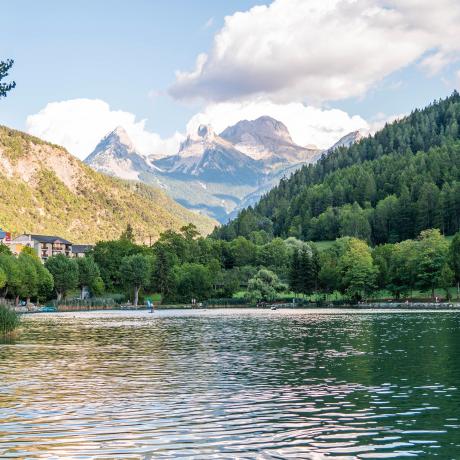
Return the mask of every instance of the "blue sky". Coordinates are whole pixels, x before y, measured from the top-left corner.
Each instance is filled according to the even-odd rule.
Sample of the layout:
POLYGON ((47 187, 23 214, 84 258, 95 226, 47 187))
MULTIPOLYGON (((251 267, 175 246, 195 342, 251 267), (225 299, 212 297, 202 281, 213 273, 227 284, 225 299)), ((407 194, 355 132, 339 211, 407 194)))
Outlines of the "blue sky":
MULTIPOLYGON (((384 1, 358 0, 353 7, 348 0, 279 0, 270 8, 252 10, 244 15, 235 15, 236 11, 247 12, 255 5, 272 5, 270 1, 233 0, 229 1, 200 0, 72 2, 19 0, 4 5, 0 39, 0 59, 13 58, 15 63, 11 76, 18 85, 8 98, 0 100, 0 123, 30 132, 65 144, 66 139, 83 138, 88 131, 88 140, 77 153, 80 157, 117 118, 113 116, 90 135, 87 127, 72 120, 65 126, 58 119, 70 106, 65 105, 28 122, 26 117, 41 112, 49 103, 84 99, 105 101, 112 111, 119 110, 136 116, 130 131, 148 154, 150 142, 158 151, 166 147, 158 139, 167 139, 202 120, 211 122, 220 128, 239 116, 255 116, 265 109, 273 116, 279 113, 300 143, 326 143, 349 129, 409 112, 451 92, 460 80, 455 34, 458 30, 458 1, 442 0, 434 8, 446 21, 437 31, 431 21, 444 20, 429 12, 430 2, 421 0, 423 14, 411 16, 411 1, 400 0, 392 18, 403 32, 396 33, 381 20, 365 25, 360 42, 350 29, 332 29, 333 42, 319 36, 318 42, 301 29, 324 30, 324 24, 348 24, 367 8, 382 5, 384 1), (299 104, 319 110, 340 109, 351 118, 334 118, 329 130, 327 114, 313 111, 305 119, 305 134, 295 123, 302 111, 286 104, 299 104), (208 57, 202 68, 195 67, 199 53, 207 53, 208 57), (225 16, 233 17, 225 32, 221 32, 225 16), (213 45, 215 36, 222 38, 220 48, 213 45), (179 70, 185 74, 182 80, 174 75, 179 70), (319 10, 316 22, 307 23, 319 10), (223 116, 234 110, 234 117, 223 116), (321 127, 314 120, 323 119, 321 127), (347 58, 340 64, 340 56, 347 58)), ((174 149, 181 138, 177 135, 167 148, 174 149)), ((86 101, 85 110, 91 112, 91 103, 86 101)), ((70 140, 65 147, 78 149, 70 140)))
POLYGON ((130 111, 142 118, 148 118, 150 127, 163 135, 173 133, 178 127, 182 128, 196 109, 184 104, 177 104, 169 96, 153 97, 148 94, 165 91, 174 79, 176 69, 192 67, 197 53, 210 47, 215 31, 222 25, 224 16, 250 7, 261 2, 242 0, 223 1, 203 0, 196 2, 185 0, 151 1, 146 0, 124 1, 80 1, 76 2, 19 0, 8 4, 3 10, 5 14, 0 29, 0 58, 15 58, 15 65, 10 76, 16 80, 17 87, 9 98, 0 102, 0 123, 24 129, 27 115, 37 112, 49 102, 83 97, 104 99, 114 108, 130 111))

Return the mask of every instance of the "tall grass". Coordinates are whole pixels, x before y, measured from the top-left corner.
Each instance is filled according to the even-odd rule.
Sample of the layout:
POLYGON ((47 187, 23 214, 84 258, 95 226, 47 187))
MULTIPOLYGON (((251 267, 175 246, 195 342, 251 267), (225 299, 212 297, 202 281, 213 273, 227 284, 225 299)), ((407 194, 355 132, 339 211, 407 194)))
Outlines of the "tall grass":
POLYGON ((18 328, 20 324, 20 318, 18 314, 13 310, 4 305, 0 305, 0 336, 5 336, 11 334, 14 330, 18 328))

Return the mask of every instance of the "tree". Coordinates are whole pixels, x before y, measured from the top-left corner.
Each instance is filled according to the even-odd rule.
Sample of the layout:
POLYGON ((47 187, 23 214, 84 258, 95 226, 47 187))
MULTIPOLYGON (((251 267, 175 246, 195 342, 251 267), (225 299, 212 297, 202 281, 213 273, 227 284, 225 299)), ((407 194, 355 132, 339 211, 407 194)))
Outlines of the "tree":
POLYGON ((134 300, 133 302, 134 306, 138 306, 139 293, 140 289, 148 285, 151 277, 151 261, 148 256, 141 254, 135 254, 133 255, 124 257, 121 261, 120 270, 121 278, 125 284, 133 289, 134 293, 134 300))
POLYGON ((460 232, 457 232, 451 242, 449 250, 449 263, 453 273, 453 276, 457 286, 457 299, 459 298, 460 290, 460 232))
POLYGON ((283 287, 279 281, 278 276, 271 271, 264 269, 260 269, 254 277, 249 280, 247 292, 250 300, 253 304, 260 301, 272 301, 276 299, 277 292, 279 292, 283 287))
POLYGON ((76 259, 78 266, 78 285, 80 289, 81 293, 80 297, 83 299, 84 292, 84 288, 87 287, 93 290, 95 284, 97 289, 100 287, 100 271, 98 266, 95 261, 93 256, 87 255, 88 256, 76 259))
POLYGON ((135 242, 135 238, 133 229, 130 223, 128 223, 126 228, 122 233, 120 237, 120 240, 129 241, 127 242, 133 243, 135 242))
POLYGON ((71 259, 62 254, 59 254, 46 259, 45 266, 52 275, 54 280, 54 287, 57 294, 57 299, 58 301, 65 297, 68 292, 78 286, 78 276, 79 276, 77 263, 75 259, 71 259))
POLYGON ((204 299, 208 298, 212 292, 213 283, 214 279, 214 275, 208 267, 201 264, 193 263, 186 263, 175 268, 175 275, 178 295, 181 300, 188 301, 193 298, 196 299, 204 299))
POLYGON ((241 236, 231 241, 230 246, 230 251, 232 258, 234 266, 240 267, 242 266, 254 264, 256 256, 256 245, 242 236, 241 236))
POLYGON ((338 263, 338 268, 342 278, 342 289, 353 299, 357 301, 361 300, 375 288, 377 270, 373 263, 371 251, 368 245, 364 241, 354 238, 350 238, 346 240, 345 251, 341 256, 338 263))
POLYGON ((448 299, 450 299, 450 294, 449 290, 454 280, 454 274, 448 263, 445 263, 442 268, 439 275, 438 279, 439 285, 445 292, 447 300, 448 299))
POLYGON ((38 293, 39 279, 39 275, 35 264, 32 255, 25 252, 23 252, 18 256, 18 261, 21 272, 21 283, 19 291, 20 296, 27 299, 27 303, 31 302, 30 301, 31 297, 35 297, 38 293))
POLYGON ((163 298, 168 296, 172 293, 174 286, 173 264, 171 256, 163 245, 160 245, 156 247, 152 273, 152 284, 155 290, 162 294, 163 298))
POLYGON ((54 286, 53 278, 50 272, 45 268, 33 249, 27 247, 22 250, 17 260, 19 266, 21 282, 17 291, 20 296, 26 298, 27 302, 30 302, 31 298, 46 299, 50 294, 54 286))
POLYGON ((289 287, 293 292, 297 294, 302 292, 300 273, 300 249, 295 248, 292 255, 290 268, 289 275, 289 287))
POLYGON ((14 63, 14 60, 10 59, 5 60, 7 61, 0 61, 0 98, 2 97, 6 97, 8 92, 15 88, 16 84, 14 81, 13 81, 9 83, 1 83, 2 80, 8 76, 8 73, 14 63))
POLYGON ((416 248, 417 286, 422 290, 431 290, 431 296, 434 297, 434 290, 439 284, 442 270, 447 261, 448 251, 448 245, 447 240, 443 237, 438 229, 423 230, 418 238, 416 248))
POLYGON ((93 249, 92 254, 96 263, 100 270, 101 277, 104 283, 105 287, 109 290, 122 288, 122 278, 120 272, 120 261, 125 257, 143 251, 142 247, 138 246, 132 242, 124 239, 119 240, 98 242, 93 249))
POLYGON ((2 243, 0 243, 0 255, 3 254, 7 254, 11 255, 11 252, 8 246, 2 243))
POLYGON ((1 293, 1 297, 6 297, 10 293, 17 296, 17 292, 21 284, 21 275, 19 267, 18 260, 10 253, 3 252, 5 253, 0 253, 0 267, 6 275, 6 282, 3 288, 1 293))
POLYGON ((4 288, 7 282, 7 275, 4 270, 0 267, 0 289, 4 288))

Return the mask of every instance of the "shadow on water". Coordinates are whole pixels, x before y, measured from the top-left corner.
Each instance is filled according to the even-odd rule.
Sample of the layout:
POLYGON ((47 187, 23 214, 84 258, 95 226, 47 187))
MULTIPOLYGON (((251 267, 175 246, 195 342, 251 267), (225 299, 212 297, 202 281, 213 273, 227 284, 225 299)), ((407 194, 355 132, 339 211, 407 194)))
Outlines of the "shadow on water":
POLYGON ((158 312, 153 315, 142 312, 117 312, 41 315, 25 318, 22 335, 17 340, 0 343, 0 458, 255 458, 382 458, 417 457, 460 458, 459 408, 460 362, 460 313, 363 313, 287 311, 226 310, 222 311, 158 312))

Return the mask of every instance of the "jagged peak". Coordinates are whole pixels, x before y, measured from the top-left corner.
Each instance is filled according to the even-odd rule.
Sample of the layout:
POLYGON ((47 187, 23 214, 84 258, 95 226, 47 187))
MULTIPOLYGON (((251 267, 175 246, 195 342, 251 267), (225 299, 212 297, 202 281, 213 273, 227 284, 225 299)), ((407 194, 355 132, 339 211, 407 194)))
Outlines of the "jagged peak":
POLYGON ((207 138, 214 137, 215 133, 211 125, 209 124, 200 124, 197 130, 197 136, 203 138, 207 138))
POLYGON ((278 139, 288 143, 293 143, 293 142, 288 129, 286 125, 280 121, 268 115, 264 115, 252 120, 242 120, 233 125, 226 128, 220 135, 222 137, 233 142, 239 142, 248 134, 269 139, 278 139))
POLYGON ((133 144, 127 132, 123 126, 119 125, 105 136, 102 142, 107 141, 114 143, 112 142, 119 142, 126 146, 129 150, 133 150, 133 144))

